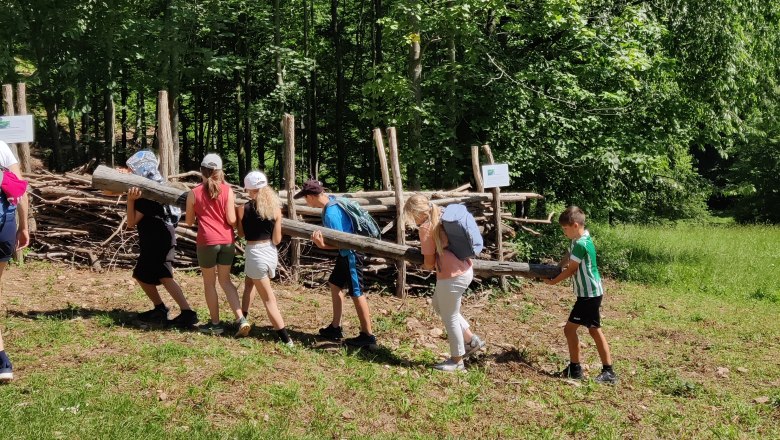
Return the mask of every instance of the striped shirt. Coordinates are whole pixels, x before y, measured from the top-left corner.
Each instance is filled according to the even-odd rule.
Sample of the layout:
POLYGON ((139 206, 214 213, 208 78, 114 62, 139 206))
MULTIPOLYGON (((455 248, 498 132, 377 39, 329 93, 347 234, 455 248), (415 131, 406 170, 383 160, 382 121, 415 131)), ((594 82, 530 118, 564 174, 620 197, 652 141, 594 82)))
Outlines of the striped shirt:
POLYGON ((596 259, 596 248, 587 230, 581 237, 572 241, 569 250, 570 260, 579 263, 579 266, 573 277, 573 286, 574 292, 577 297, 595 297, 602 296, 604 291, 600 275, 598 271, 596 259))

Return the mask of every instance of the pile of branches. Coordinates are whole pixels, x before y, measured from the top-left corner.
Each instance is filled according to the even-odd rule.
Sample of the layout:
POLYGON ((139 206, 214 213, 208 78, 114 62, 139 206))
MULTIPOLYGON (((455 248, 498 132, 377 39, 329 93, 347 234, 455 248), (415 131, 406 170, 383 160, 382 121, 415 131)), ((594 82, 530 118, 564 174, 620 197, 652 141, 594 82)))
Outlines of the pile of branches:
MULTIPOLYGON (((91 176, 77 172, 58 174, 43 172, 27 176, 31 186, 31 204, 36 227, 32 230, 32 250, 27 257, 33 259, 58 261, 90 267, 96 270, 134 267, 139 250, 137 231, 126 227, 126 196, 121 194, 106 194, 91 187, 91 176)), ((484 237, 486 246, 480 258, 495 259, 494 226, 491 208, 492 194, 467 192, 465 186, 452 191, 427 193, 434 202, 443 206, 452 203, 465 203, 477 220, 484 237)), ((354 199, 373 215, 383 232, 383 240, 396 241, 395 219, 396 215, 395 198, 388 192, 359 192, 341 195, 354 199)), ((311 288, 323 284, 332 269, 335 251, 321 250, 308 241, 304 241, 301 254, 300 281, 311 288)), ((392 287, 396 276, 395 262, 383 258, 367 256, 365 263, 365 279, 370 284, 392 287)), ((195 230, 180 225, 176 229, 178 240, 176 267, 182 269, 197 269, 195 230)), ((414 289, 428 289, 435 279, 432 273, 410 265, 407 270, 407 284, 414 289)), ((279 273, 285 282, 290 276, 289 237, 285 238, 279 247, 280 258, 279 273)), ((510 213, 505 213, 502 231, 505 237, 512 237, 517 233, 507 222, 549 222, 549 220, 531 220, 512 217, 510 213)), ((192 188, 200 176, 195 173, 185 173, 171 178, 181 189, 192 188)), ((319 210, 297 205, 296 210, 301 220, 311 223, 319 223, 319 210)), ((501 197, 509 202, 519 202, 540 196, 532 193, 508 193, 501 197)), ((504 257, 510 261, 515 254, 511 246, 505 246, 504 257)), ((417 235, 408 230, 407 244, 414 246, 420 245, 412 239, 417 235)), ((236 271, 243 271, 243 259, 240 254, 236 261, 236 271)), ((234 186, 237 195, 243 195, 242 189, 234 186)), ((239 252, 243 253, 239 243, 239 252)))

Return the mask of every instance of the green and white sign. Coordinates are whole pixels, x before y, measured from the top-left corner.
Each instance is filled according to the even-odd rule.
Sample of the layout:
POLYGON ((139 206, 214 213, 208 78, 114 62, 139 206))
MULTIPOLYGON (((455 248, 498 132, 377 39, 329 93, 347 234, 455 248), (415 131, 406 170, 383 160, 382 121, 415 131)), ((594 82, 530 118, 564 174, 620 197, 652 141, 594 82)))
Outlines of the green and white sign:
POLYGON ((506 187, 510 185, 510 178, 508 168, 508 164, 493 164, 491 165, 482 165, 483 184, 484 188, 506 187))
POLYGON ((33 115, 24 115, 22 116, 6 116, 0 117, 0 140, 10 144, 13 143, 17 143, 34 142, 34 132, 33 115))

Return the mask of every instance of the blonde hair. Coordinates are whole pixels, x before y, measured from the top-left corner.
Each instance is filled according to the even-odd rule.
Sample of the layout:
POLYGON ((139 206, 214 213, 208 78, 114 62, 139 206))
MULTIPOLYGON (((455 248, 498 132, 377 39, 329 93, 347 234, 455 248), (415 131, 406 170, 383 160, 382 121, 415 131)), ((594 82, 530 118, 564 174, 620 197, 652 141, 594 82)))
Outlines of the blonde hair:
POLYGON ((210 197, 213 199, 217 199, 221 193, 221 185, 224 181, 224 174, 223 170, 219 169, 212 169, 204 167, 201 167, 201 172, 202 176, 206 179, 205 185, 210 197))
POLYGON ((277 211, 281 208, 281 203, 275 191, 269 186, 265 186, 265 187, 258 189, 256 194, 252 201, 253 201, 255 210, 260 218, 268 220, 276 220, 277 211))
POLYGON ((436 252, 440 255, 444 253, 442 236, 443 232, 443 227, 440 222, 441 212, 440 207, 431 203, 427 196, 420 194, 415 194, 408 198, 404 206, 403 213, 405 222, 410 225, 416 225, 416 217, 421 215, 426 214, 430 223, 430 230, 436 246, 436 252))

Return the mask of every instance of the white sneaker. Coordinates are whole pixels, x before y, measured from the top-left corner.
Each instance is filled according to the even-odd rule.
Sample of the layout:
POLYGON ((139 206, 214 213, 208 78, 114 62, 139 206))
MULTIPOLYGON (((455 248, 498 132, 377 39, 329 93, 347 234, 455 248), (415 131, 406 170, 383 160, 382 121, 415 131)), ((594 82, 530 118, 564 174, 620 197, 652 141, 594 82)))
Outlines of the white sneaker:
POLYGON ((286 342, 282 342, 282 344, 288 347, 294 347, 295 345, 292 339, 290 339, 290 340, 286 342))
POLYGON ((455 362, 451 358, 433 366, 434 369, 447 372, 465 371, 465 367, 463 361, 455 362))
POLYGON ((247 318, 242 318, 238 321, 239 327, 237 333, 236 332, 235 337, 239 338, 240 337, 245 337, 250 333, 251 329, 251 324, 245 319, 247 318))
POLYGON ((475 333, 469 343, 465 343, 465 352, 464 357, 469 357, 476 353, 486 346, 485 342, 480 339, 475 333))

